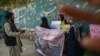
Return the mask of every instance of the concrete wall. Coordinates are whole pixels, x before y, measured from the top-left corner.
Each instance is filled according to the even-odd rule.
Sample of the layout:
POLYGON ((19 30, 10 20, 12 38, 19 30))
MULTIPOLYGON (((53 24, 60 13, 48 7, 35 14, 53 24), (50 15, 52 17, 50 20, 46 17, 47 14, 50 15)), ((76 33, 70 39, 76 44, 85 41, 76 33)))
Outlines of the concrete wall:
POLYGON ((94 11, 100 12, 98 11, 100 11, 99 7, 97 7, 90 5, 87 3, 82 2, 79 0, 35 0, 35 2, 33 2, 27 5, 27 7, 24 6, 24 7, 17 8, 13 9, 13 11, 15 15, 15 21, 18 28, 35 28, 36 25, 40 25, 41 21, 40 19, 42 15, 43 16, 44 13, 47 17, 49 22, 50 25, 51 20, 54 19, 55 15, 57 15, 58 11, 58 6, 61 4, 68 4, 78 8, 85 9, 91 11, 89 10, 94 11), (48 14, 50 15, 47 15, 48 14))

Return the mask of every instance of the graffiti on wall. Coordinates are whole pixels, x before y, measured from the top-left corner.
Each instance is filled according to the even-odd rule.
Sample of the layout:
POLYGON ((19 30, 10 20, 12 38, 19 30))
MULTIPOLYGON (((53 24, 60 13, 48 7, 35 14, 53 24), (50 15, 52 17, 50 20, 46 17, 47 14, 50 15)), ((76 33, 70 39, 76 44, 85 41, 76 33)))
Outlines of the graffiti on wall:
POLYGON ((90 11, 91 9, 91 11, 100 12, 100 9, 97 7, 93 7, 93 6, 88 4, 88 3, 81 2, 80 0, 36 0, 35 2, 31 3, 26 6, 19 8, 13 9, 14 14, 15 12, 15 17, 16 19, 15 20, 17 27, 25 28, 25 27, 29 28, 33 28, 37 25, 40 25, 41 21, 42 20, 40 20, 42 16, 46 16, 48 19, 50 25, 51 20, 55 18, 53 17, 59 13, 58 8, 59 5, 62 4, 68 4, 73 6, 79 8, 85 9, 90 11))

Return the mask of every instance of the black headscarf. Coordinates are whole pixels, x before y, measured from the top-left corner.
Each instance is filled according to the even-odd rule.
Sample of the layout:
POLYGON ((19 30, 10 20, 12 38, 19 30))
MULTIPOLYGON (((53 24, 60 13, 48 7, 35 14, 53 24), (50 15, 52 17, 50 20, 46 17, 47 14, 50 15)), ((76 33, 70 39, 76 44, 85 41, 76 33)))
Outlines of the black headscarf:
POLYGON ((50 29, 47 18, 46 17, 42 17, 41 19, 42 23, 41 23, 40 27, 42 27, 50 29))
POLYGON ((63 14, 59 14, 59 15, 61 19, 61 23, 63 20, 65 24, 70 24, 64 19, 64 15, 63 14))

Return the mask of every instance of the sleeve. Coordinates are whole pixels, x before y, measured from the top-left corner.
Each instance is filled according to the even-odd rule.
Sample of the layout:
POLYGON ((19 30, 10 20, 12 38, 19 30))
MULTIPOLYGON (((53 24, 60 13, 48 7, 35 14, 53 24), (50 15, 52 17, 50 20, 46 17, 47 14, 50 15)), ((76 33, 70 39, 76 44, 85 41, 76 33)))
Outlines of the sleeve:
POLYGON ((4 25, 4 29, 6 33, 8 36, 12 36, 16 37, 20 35, 20 32, 12 32, 11 29, 10 25, 7 23, 4 25))

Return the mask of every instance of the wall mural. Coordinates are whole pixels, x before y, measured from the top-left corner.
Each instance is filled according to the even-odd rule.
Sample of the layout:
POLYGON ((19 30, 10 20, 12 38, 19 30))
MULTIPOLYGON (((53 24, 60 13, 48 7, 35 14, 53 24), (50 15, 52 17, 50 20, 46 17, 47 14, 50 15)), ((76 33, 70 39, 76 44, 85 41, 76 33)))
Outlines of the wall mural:
POLYGON ((48 18, 49 22, 50 25, 51 20, 54 19, 54 15, 55 17, 58 13, 58 6, 61 4, 68 4, 78 8, 85 9, 90 11, 91 9, 91 11, 100 12, 100 11, 99 7, 95 7, 92 5, 88 5, 90 4, 82 2, 79 0, 36 0, 35 2, 31 3, 26 6, 19 8, 13 9, 13 11, 15 14, 15 19, 16 17, 15 22, 18 28, 35 28, 36 25, 40 25, 41 21, 40 18, 44 15, 48 18))
POLYGON ((48 19, 50 24, 50 17, 51 17, 51 14, 49 14, 53 12, 54 15, 57 11, 56 11, 57 10, 57 7, 56 7, 56 1, 55 2, 53 0, 41 0, 40 2, 39 0, 36 1, 33 3, 28 4, 27 7, 16 8, 16 9, 13 9, 13 11, 15 13, 16 17, 15 17, 16 19, 15 19, 16 24, 18 27, 22 27, 23 28, 23 27, 34 28, 35 26, 40 24, 40 19, 43 15, 48 16, 48 19), (49 16, 48 15, 49 15, 49 16))

